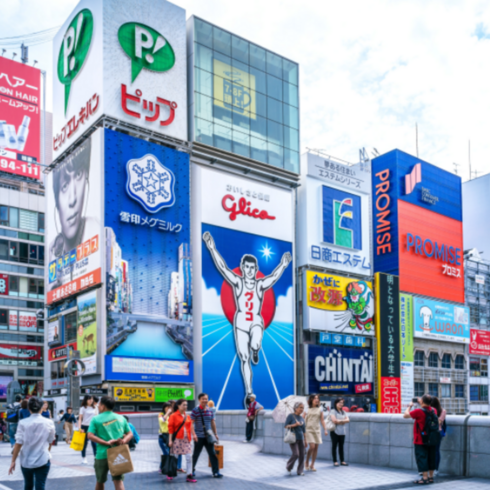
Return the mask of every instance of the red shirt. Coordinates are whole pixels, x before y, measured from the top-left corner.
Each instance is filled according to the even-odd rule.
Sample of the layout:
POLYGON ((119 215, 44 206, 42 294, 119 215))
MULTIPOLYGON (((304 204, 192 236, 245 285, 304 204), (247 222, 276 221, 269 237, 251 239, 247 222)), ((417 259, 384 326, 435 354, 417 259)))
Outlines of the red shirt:
MULTIPOLYGON (((414 427, 414 436, 413 440, 415 445, 423 445, 422 434, 425 425, 426 415, 423 409, 415 409, 410 412, 410 416, 415 420, 414 427)), ((433 411, 437 414, 437 411, 433 408, 429 408, 433 411)))

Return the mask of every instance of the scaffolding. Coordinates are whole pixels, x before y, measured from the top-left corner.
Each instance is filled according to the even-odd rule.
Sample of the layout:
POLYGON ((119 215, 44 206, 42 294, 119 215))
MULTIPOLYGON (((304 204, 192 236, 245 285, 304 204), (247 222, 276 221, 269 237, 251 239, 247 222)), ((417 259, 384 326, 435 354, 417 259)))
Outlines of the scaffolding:
POLYGON ((470 309, 470 323, 472 328, 490 330, 490 262, 480 258, 479 253, 473 250, 465 255, 464 265, 465 285, 465 300, 466 304, 470 309))

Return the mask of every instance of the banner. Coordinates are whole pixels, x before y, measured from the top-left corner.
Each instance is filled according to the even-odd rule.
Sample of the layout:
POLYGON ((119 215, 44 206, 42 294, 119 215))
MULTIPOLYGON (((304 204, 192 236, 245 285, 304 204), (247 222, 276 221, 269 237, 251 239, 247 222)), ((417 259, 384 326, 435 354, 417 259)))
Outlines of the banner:
POLYGON ((114 397, 115 401, 148 402, 155 402, 155 388, 137 387, 121 387, 115 386, 113 389, 114 397))
POLYGON ((470 337, 469 352, 470 354, 490 356, 490 332, 482 330, 474 329, 470 329, 470 337))
MULTIPOLYGON (((37 332, 37 317, 36 312, 28 311, 19 311, 19 331, 30 332, 37 332)), ((10 321, 13 323, 15 320, 12 314, 10 316, 10 321)))
POLYGON ((48 346, 58 345, 62 343, 62 331, 60 323, 60 318, 53 318, 48 320, 48 346))
POLYGON ((413 311, 412 296, 406 294, 400 293, 400 329, 401 351, 401 396, 402 412, 404 412, 414 397, 414 352, 413 329, 413 311))
POLYGON ((185 399, 189 401, 195 399, 195 390, 193 386, 187 386, 175 387, 155 387, 155 402, 164 403, 172 400, 185 399))
POLYGON ((93 290, 88 293, 81 295, 77 297, 78 322, 77 335, 77 349, 80 353, 80 358, 85 364, 86 370, 85 375, 97 373, 97 291, 93 290))
POLYGON ((42 361, 42 347, 38 346, 10 344, 0 344, 0 364, 26 366, 36 366, 40 364, 38 361, 42 361))
POLYGON ((47 303, 50 304, 74 295, 101 282, 101 250, 103 245, 101 224, 102 206, 101 164, 103 156, 102 140, 103 130, 99 129, 49 173, 46 180, 47 206, 47 236, 49 264, 47 268, 47 303))
POLYGON ((437 300, 431 300, 414 296, 414 337, 451 342, 469 344, 470 340, 469 308, 465 306, 445 303, 437 300))
POLYGON ((17 62, 2 56, 0 62, 0 172, 41 180, 40 153, 41 125, 41 71, 27 64, 17 62))
POLYGON ((49 350, 48 355, 48 361, 55 361, 65 359, 68 357, 68 353, 74 350, 77 350, 77 345, 76 343, 72 343, 66 346, 58 347, 49 350))
POLYGON ((334 394, 361 394, 372 395, 374 384, 374 368, 373 353, 371 349, 352 349, 333 347, 323 347, 309 344, 308 349, 308 379, 309 393, 334 394))
POLYGON ((9 276, 6 274, 0 273, 0 295, 5 295, 6 297, 9 293, 9 276))
POLYGON ((374 336, 374 321, 375 303, 371 282, 307 270, 305 274, 305 302, 307 306, 305 313, 305 327, 314 330, 349 333, 354 334, 374 336))
POLYGON ((378 411, 382 413, 401 413, 401 383, 400 320, 399 277, 382 273, 375 273, 376 293, 376 325, 378 352, 378 411))

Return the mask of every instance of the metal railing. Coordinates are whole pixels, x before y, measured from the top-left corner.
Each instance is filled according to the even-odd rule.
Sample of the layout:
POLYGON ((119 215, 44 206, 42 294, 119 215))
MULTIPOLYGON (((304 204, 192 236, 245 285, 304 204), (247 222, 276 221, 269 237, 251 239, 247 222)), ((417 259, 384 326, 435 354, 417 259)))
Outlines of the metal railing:
POLYGON ((446 369, 439 368, 419 367, 415 366, 414 369, 414 377, 416 382, 427 382, 440 383, 440 378, 451 378, 451 383, 462 384, 466 384, 468 378, 468 374, 466 370, 446 369))

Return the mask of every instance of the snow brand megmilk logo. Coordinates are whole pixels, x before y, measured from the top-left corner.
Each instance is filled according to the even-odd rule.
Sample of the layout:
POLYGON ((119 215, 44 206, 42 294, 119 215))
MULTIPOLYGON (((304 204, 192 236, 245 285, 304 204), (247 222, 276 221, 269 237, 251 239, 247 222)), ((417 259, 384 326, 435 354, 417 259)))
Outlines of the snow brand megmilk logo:
POLYGON ((59 53, 57 67, 58 80, 65 86, 65 96, 64 111, 66 116, 67 108, 71 86, 73 81, 82 69, 90 47, 92 39, 94 23, 91 11, 87 9, 82 9, 73 19, 67 29, 62 41, 59 53))
POLYGON ((121 47, 131 60, 131 80, 133 83, 143 68, 157 72, 164 72, 169 70, 175 65, 175 54, 172 47, 168 42, 160 33, 148 26, 137 23, 126 23, 119 28, 118 37, 121 47))
POLYGON ((175 203, 175 177, 172 171, 168 169, 153 155, 148 154, 141 158, 128 161, 127 166, 127 184, 126 188, 130 197, 137 201, 150 213, 155 213, 164 208, 173 206, 175 203))

